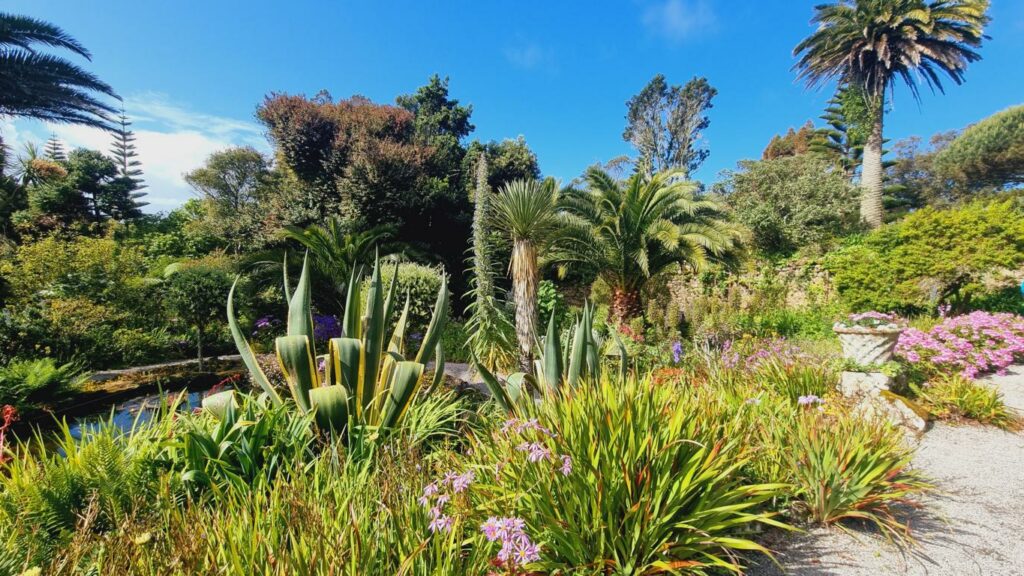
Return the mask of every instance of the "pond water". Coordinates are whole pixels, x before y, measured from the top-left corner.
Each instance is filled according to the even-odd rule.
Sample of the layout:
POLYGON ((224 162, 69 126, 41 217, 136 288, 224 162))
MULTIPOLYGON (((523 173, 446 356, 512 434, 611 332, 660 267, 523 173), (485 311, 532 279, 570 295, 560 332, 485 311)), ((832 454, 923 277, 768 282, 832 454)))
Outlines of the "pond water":
POLYGON ((151 420, 165 398, 169 401, 180 394, 185 394, 178 409, 182 411, 191 411, 200 407, 202 400, 215 386, 200 386, 192 385, 185 389, 167 392, 144 394, 118 403, 102 410, 69 418, 69 426, 72 436, 77 439, 81 438, 84 431, 97 428, 103 423, 110 421, 123 431, 129 431, 136 422, 143 423, 151 420))

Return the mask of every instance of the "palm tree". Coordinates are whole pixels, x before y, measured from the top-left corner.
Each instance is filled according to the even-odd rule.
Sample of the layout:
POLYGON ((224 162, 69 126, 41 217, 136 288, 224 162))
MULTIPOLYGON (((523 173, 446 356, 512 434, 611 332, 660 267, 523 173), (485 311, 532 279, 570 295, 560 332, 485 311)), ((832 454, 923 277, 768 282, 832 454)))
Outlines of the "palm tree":
MULTIPOLYGON (((351 231, 339 218, 333 217, 328 219, 325 225, 311 225, 307 227, 287 226, 281 233, 282 237, 296 242, 307 252, 311 268, 311 280, 318 293, 324 296, 319 304, 321 312, 339 314, 343 311, 349 282, 355 267, 362 263, 373 261, 375 251, 382 255, 390 255, 402 251, 402 245, 388 242, 396 230, 389 226, 379 226, 360 231, 351 231)), ((260 256, 261 263, 282 262, 285 254, 274 252, 260 256)), ((294 258, 293 262, 301 262, 301 258, 294 258)))
POLYGON ((738 253, 741 237, 738 227, 722 219, 724 206, 710 199, 694 196, 695 185, 682 179, 683 172, 676 170, 661 172, 649 178, 636 174, 624 182, 618 181, 596 166, 587 171, 585 189, 569 189, 562 192, 561 206, 569 216, 571 225, 557 258, 563 261, 591 266, 612 290, 612 319, 620 324, 642 312, 642 293, 651 278, 673 266, 685 265, 699 270, 712 260, 726 260, 738 253))
POLYGON ((493 202, 494 219, 496 227, 508 235, 513 243, 509 270, 512 278, 516 336, 519 346, 519 364, 522 372, 533 373, 533 350, 537 341, 538 309, 537 293, 539 282, 539 253, 549 247, 564 223, 558 209, 559 194, 554 180, 548 179, 543 182, 532 180, 517 180, 505 185, 493 202))
POLYGON ((29 117, 49 122, 83 124, 113 131, 112 115, 116 113, 115 108, 99 99, 100 94, 118 98, 112 88, 92 74, 62 58, 38 52, 36 45, 68 50, 91 61, 91 56, 87 49, 60 28, 40 20, 0 12, 0 115, 29 117))
POLYGON ((861 219, 873 227, 881 226, 883 214, 882 202, 883 178, 882 153, 885 91, 892 88, 892 81, 898 77, 907 84, 916 100, 919 95, 916 77, 920 77, 932 89, 943 90, 939 73, 945 73, 957 84, 962 84, 967 64, 981 59, 975 49, 981 46, 989 0, 842 0, 816 6, 813 21, 818 29, 795 47, 794 54, 800 58, 794 68, 799 71, 798 77, 814 88, 834 79, 863 90, 871 114, 872 126, 864 146, 861 177, 861 219))

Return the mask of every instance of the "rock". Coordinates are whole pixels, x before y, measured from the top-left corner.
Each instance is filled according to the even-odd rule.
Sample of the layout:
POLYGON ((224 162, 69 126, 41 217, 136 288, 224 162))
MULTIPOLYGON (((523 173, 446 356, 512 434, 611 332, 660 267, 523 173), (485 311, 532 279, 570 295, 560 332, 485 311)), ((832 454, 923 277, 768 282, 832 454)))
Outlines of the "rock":
POLYGON ((883 419, 894 425, 901 426, 917 432, 922 432, 926 429, 929 416, 927 410, 910 400, 891 391, 892 378, 880 372, 857 372, 843 371, 838 389, 844 396, 855 400, 854 413, 869 419, 883 419))
POLYGON ((892 383, 892 378, 881 372, 860 372, 844 371, 841 375, 839 390, 844 396, 852 398, 859 398, 863 396, 877 396, 881 391, 889 390, 892 383))

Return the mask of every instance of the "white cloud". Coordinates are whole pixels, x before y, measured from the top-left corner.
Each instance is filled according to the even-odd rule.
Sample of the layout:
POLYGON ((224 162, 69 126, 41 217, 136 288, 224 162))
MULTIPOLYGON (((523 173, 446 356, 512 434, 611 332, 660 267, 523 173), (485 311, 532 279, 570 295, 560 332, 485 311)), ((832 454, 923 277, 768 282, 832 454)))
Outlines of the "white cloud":
MULTIPOLYGON (((136 136, 136 146, 147 186, 145 200, 151 204, 145 210, 150 212, 165 211, 175 208, 194 196, 192 189, 185 183, 182 175, 201 165, 211 153, 233 146, 250 145, 267 153, 268 147, 259 126, 254 123, 192 111, 172 103, 163 95, 147 93, 125 98, 125 107, 136 136)), ((94 128, 75 125, 52 125, 20 120, 14 123, 5 122, 0 128, 6 143, 16 151, 20 151, 25 141, 33 141, 41 145, 54 133, 69 149, 81 147, 108 152, 113 142, 113 135, 94 128)))
POLYGON ((544 70, 548 72, 557 72, 557 66, 553 51, 534 41, 521 41, 516 44, 506 47, 503 52, 507 61, 515 67, 524 70, 544 70))
POLYGON ((651 3, 643 10, 642 19, 643 23, 651 33, 665 38, 674 43, 678 43, 711 30, 715 27, 717 20, 710 4, 707 0, 665 0, 651 3))

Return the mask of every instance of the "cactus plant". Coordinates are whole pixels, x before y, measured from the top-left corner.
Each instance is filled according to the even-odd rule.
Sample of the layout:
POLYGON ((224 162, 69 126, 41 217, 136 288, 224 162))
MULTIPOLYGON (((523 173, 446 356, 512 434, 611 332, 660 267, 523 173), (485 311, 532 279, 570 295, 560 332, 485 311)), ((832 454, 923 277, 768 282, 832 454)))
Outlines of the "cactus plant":
MULTIPOLYGON (((395 311, 396 274, 386 292, 381 281, 380 262, 377 258, 367 292, 364 313, 360 315, 362 295, 356 287, 354 270, 346 299, 342 337, 328 340, 326 355, 317 356, 314 339, 308 261, 304 261, 300 277, 292 293, 286 279, 285 293, 289 303, 286 335, 276 338, 275 345, 277 358, 297 409, 305 414, 312 413, 317 426, 322 430, 350 436, 358 429, 362 438, 375 431, 385 431, 399 425, 422 384, 427 359, 432 352, 436 355, 435 375, 429 389, 435 388, 443 376, 444 367, 440 344, 440 336, 445 326, 449 296, 445 281, 440 287, 430 323, 415 356, 407 358, 405 332, 409 308, 409 298, 389 339, 385 337, 395 311)), ((227 313, 230 328, 241 357, 253 378, 273 404, 284 402, 256 361, 255 356, 236 319, 233 302, 235 285, 228 295, 227 313)), ((227 400, 214 395, 205 402, 211 409, 227 400)))

